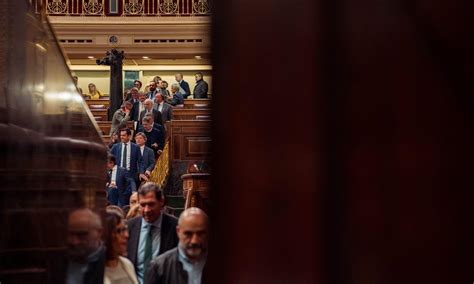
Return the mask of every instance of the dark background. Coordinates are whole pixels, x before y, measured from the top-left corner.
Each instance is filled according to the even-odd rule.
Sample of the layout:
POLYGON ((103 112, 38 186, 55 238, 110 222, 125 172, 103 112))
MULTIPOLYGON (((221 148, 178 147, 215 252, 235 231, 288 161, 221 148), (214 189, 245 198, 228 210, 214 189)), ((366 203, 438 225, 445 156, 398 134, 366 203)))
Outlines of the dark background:
POLYGON ((474 281, 472 204, 473 200, 473 78, 474 74, 472 1, 421 1, 332 0, 258 1, 241 0, 237 1, 214 1, 213 56, 215 97, 213 106, 213 178, 212 251, 209 263, 210 277, 214 283, 470 283, 474 281))

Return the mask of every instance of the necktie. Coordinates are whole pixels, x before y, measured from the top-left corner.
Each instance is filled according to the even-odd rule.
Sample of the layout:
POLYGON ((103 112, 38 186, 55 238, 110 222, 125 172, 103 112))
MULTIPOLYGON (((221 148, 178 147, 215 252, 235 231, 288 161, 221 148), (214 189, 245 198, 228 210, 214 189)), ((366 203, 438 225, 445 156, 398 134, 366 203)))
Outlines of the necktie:
POLYGON ((152 244, 153 240, 152 233, 152 227, 150 224, 149 229, 146 237, 145 244, 144 265, 144 275, 146 275, 147 269, 152 258, 152 244))
POLYGON ((110 170, 112 169, 108 170, 107 179, 107 183, 109 183, 110 185, 112 174, 112 170, 110 170))
POLYGON ((123 145, 124 148, 122 160, 122 167, 127 168, 127 145, 125 142, 123 145))

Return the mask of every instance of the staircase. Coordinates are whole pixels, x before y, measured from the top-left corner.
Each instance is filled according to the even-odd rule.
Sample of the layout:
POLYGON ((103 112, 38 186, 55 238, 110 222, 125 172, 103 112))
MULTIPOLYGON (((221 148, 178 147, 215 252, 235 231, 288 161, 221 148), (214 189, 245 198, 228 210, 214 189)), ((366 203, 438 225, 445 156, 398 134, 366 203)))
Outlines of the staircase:
MULTIPOLYGON (((103 142, 107 145, 110 143, 110 135, 111 121, 107 121, 107 115, 109 104, 108 96, 103 99, 95 100, 85 100, 97 123, 102 133, 101 134, 103 142)), ((159 184, 163 189, 166 185, 170 172, 170 140, 168 135, 166 143, 162 153, 156 162, 155 168, 150 175, 150 181, 159 184)), ((182 195, 166 195, 167 212, 178 217, 180 213, 184 210, 184 199, 182 195)), ((133 129, 134 127, 134 121, 130 121, 126 123, 128 128, 133 129)))

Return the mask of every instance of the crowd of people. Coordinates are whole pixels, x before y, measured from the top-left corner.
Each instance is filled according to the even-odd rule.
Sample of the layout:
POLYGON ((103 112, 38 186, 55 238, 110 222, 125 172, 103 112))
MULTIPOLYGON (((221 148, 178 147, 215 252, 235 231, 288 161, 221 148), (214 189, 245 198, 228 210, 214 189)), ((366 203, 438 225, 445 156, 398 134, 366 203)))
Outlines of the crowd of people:
POLYGON ((150 182, 142 184, 137 192, 132 196, 134 204, 132 208, 139 208, 134 214, 130 208, 127 215, 121 207, 113 205, 106 207, 104 219, 91 210, 86 208, 77 209, 69 214, 68 223, 68 259, 66 283, 89 284, 101 283, 114 284, 172 283, 176 284, 203 283, 203 273, 207 258, 209 229, 209 220, 207 214, 201 209, 194 207, 184 210, 178 219, 166 213, 165 206, 165 198, 162 191, 158 185, 150 182))
MULTIPOLYGON (((146 137, 146 146, 152 148, 157 156, 163 148, 165 139, 165 123, 173 119, 173 108, 184 106, 184 100, 191 95, 188 83, 183 80, 183 75, 179 73, 175 75, 176 83, 171 85, 171 93, 168 89, 168 82, 161 80, 160 76, 155 76, 151 82, 145 86, 142 92, 142 82, 138 80, 134 80, 134 86, 125 92, 123 104, 113 115, 110 129, 111 141, 110 147, 119 142, 120 133, 118 131, 126 126, 129 121, 134 121, 134 133, 142 132, 146 137)), ((203 74, 199 72, 195 74, 196 84, 193 94, 194 98, 207 98, 208 85, 203 79, 203 74)))
MULTIPOLYGON (((110 153, 108 160, 108 170, 107 197, 110 204, 122 207, 128 205, 130 197, 137 189, 140 184, 149 181, 150 175, 155 166, 156 159, 160 156, 165 145, 166 131, 166 122, 173 119, 173 108, 183 104, 183 98, 189 96, 189 84, 183 80, 182 74, 178 73, 175 77, 177 82, 171 86, 171 94, 166 93, 167 83, 157 76, 145 87, 146 91, 141 91, 142 83, 138 80, 134 80, 134 86, 124 94, 124 101, 121 107, 113 115, 110 129, 111 141, 109 145, 110 153), (134 121, 133 128, 127 127, 128 121, 134 121)), ((196 73, 195 78, 198 83, 194 91, 194 97, 203 90, 201 94, 207 95, 207 83, 203 81, 202 73, 196 73)))
MULTIPOLYGON (((122 107, 114 113, 111 125, 111 133, 112 138, 107 163, 107 181, 105 189, 108 204, 102 219, 97 213, 85 208, 77 209, 69 214, 68 223, 68 256, 67 283, 108 283, 112 284, 175 283, 202 283, 202 276, 207 256, 207 245, 209 225, 208 217, 204 211, 198 208, 189 208, 183 211, 178 219, 166 213, 165 196, 158 185, 150 181, 150 176, 155 166, 156 159, 160 155, 165 143, 165 123, 173 118, 173 108, 182 106, 186 97, 190 96, 189 84, 183 80, 182 74, 176 74, 176 83, 171 85, 171 92, 167 91, 168 84, 157 75, 142 91, 142 83, 136 79, 133 87, 125 92, 122 107), (135 121, 133 132, 127 125, 127 121, 135 121)), ((207 98, 207 83, 203 81, 202 73, 195 73, 197 84, 193 93, 194 98, 207 98)), ((91 82, 87 98, 98 99, 102 94, 91 82)))
MULTIPOLYGON (((133 87, 125 91, 123 99, 125 101, 130 101, 133 97, 138 98, 139 94, 141 93, 145 94, 146 98, 154 99, 157 93, 161 93, 167 102, 175 107, 183 104, 184 99, 190 98, 191 95, 194 99, 208 98, 208 83, 203 79, 203 75, 200 71, 194 74, 196 83, 192 94, 189 85, 189 83, 184 80, 182 72, 175 74, 175 80, 177 81, 169 86, 167 81, 162 80, 161 76, 156 76, 142 89, 143 83, 135 79, 133 87)), ((100 91, 99 91, 94 83, 89 83, 87 92, 83 93, 82 89, 78 88, 86 99, 100 99, 106 96, 100 91)), ((78 76, 73 76, 76 87, 78 84, 78 76)))

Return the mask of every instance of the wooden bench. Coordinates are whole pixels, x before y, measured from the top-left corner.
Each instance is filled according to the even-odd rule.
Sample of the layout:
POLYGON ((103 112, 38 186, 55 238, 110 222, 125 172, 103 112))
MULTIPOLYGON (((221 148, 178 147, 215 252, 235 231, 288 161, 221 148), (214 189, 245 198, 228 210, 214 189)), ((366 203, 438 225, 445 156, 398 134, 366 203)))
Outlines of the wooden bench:
POLYGON ((98 121, 106 121, 108 120, 107 113, 107 109, 91 109, 91 111, 93 115, 97 122, 98 121))
POLYGON ((210 109, 211 107, 211 99, 188 99, 184 100, 184 108, 187 109, 194 109, 198 108, 202 109, 202 108, 206 109, 210 109))
POLYGON ((110 135, 102 135, 101 137, 103 142, 104 142, 105 145, 108 145, 110 142, 110 135))
POLYGON ((174 109, 173 110, 173 120, 209 120, 211 117, 211 110, 209 109, 200 109, 180 108, 176 108, 174 109))
POLYGON ((103 99, 95 100, 87 99, 85 100, 90 110, 95 109, 106 109, 109 107, 110 103, 109 99, 103 99))

